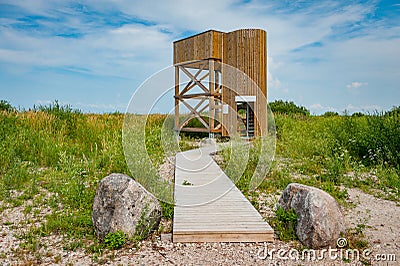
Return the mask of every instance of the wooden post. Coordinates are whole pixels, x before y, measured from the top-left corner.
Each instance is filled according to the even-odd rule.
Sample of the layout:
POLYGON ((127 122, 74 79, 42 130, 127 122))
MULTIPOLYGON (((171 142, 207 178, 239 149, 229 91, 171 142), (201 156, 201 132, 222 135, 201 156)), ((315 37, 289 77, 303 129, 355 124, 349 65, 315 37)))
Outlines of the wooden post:
POLYGON ((209 61, 209 89, 210 93, 209 104, 209 121, 210 133, 214 131, 215 123, 214 124, 215 114, 214 100, 215 84, 215 78, 214 61, 215 60, 211 59, 209 61))
MULTIPOLYGON (((222 110, 221 97, 215 101, 213 101, 217 103, 217 106, 215 106, 215 114, 218 124, 214 129, 217 130, 217 126, 218 128, 221 124, 221 118, 222 110)), ((220 71, 219 73, 216 69, 215 74, 215 85, 214 87, 217 93, 221 96, 221 91, 219 91, 220 87, 220 81, 219 77, 220 71)), ((220 68, 218 64, 220 63, 217 63, 217 70, 219 68, 220 68)), ((215 120, 214 122, 214 127, 215 125, 215 120)))
POLYGON ((179 130, 179 100, 178 96, 180 95, 179 90, 179 85, 180 81, 179 74, 179 67, 177 66, 175 66, 175 126, 175 130, 179 130))

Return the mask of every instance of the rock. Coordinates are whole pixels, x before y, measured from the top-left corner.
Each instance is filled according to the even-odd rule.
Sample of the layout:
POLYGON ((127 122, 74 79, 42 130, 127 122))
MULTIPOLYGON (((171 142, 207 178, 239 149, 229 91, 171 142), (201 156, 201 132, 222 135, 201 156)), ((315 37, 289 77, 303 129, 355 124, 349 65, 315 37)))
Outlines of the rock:
POLYGON ((296 235, 302 244, 310 248, 320 248, 329 246, 336 247, 336 242, 339 237, 341 232, 345 233, 345 223, 344 216, 341 211, 340 207, 334 198, 327 193, 321 190, 316 188, 295 183, 292 183, 287 186, 278 202, 279 205, 286 210, 293 208, 293 209, 297 216, 297 222, 296 235))
POLYGON ((144 238, 148 236, 153 230, 157 229, 161 219, 161 208, 156 198, 138 183, 128 176, 123 174, 112 174, 101 180, 94 199, 92 219, 96 235, 101 239, 104 239, 106 235, 120 230, 124 232, 129 238, 136 234, 144 238))

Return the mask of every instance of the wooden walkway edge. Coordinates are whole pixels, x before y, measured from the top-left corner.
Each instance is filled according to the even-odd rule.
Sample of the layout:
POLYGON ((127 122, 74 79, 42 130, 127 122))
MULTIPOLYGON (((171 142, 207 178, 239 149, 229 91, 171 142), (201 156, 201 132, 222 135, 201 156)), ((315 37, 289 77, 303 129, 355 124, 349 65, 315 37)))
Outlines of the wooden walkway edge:
POLYGON ((176 154, 175 179, 175 201, 173 225, 173 242, 269 242, 273 241, 274 231, 228 177, 209 155, 216 150, 214 145, 208 145, 198 149, 183 152, 176 154))

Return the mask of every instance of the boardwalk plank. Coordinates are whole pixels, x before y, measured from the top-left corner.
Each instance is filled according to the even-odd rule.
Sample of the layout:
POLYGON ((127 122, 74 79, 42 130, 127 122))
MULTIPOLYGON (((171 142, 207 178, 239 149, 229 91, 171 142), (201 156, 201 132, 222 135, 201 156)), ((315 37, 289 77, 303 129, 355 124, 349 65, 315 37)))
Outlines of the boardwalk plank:
POLYGON ((273 230, 257 211, 231 181, 214 161, 209 154, 215 151, 215 146, 210 145, 201 148, 176 154, 175 189, 175 201, 173 231, 173 242, 256 242, 273 241, 273 230))

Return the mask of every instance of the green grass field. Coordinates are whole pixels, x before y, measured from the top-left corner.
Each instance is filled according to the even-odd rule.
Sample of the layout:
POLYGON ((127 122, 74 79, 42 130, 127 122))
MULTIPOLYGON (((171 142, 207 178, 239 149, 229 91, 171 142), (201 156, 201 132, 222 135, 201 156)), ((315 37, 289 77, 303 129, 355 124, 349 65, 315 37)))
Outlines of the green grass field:
MULTIPOLYGON (((0 116, 0 212, 7 208, 25 206, 24 212, 28 213, 38 206, 49 209, 49 213, 40 227, 32 229, 19 237, 24 240, 22 248, 33 252, 37 249, 40 237, 56 234, 64 235, 71 241, 66 244, 66 248, 86 247, 87 252, 99 253, 104 246, 97 242, 92 226, 91 217, 93 199, 99 180, 113 172, 130 174, 126 164, 122 144, 122 134, 123 114, 83 114, 66 106, 61 106, 56 102, 49 106, 41 106, 29 111, 17 111, 3 103, 0 116)), ((399 202, 400 196, 400 124, 398 112, 393 111, 380 114, 345 116, 330 115, 322 116, 311 116, 307 114, 292 115, 277 113, 275 117, 277 130, 277 142, 276 159, 269 173, 256 191, 247 191, 246 186, 257 162, 257 151, 255 147, 243 177, 237 184, 247 196, 261 192, 274 193, 285 188, 288 183, 295 182, 311 185, 321 188, 335 197, 341 204, 345 204, 346 188, 357 187, 376 196, 399 202)), ((160 163, 164 157, 158 141, 165 115, 151 115, 146 128, 147 137, 146 142, 148 152, 155 162, 160 163)), ((171 206, 163 204, 167 218, 171 218, 171 206)), ((257 202, 251 202, 257 206, 257 202)))
MULTIPOLYGON (((396 201, 400 200, 400 122, 398 114, 389 113, 359 116, 303 116, 275 114, 277 133, 277 140, 276 159, 271 171, 259 188, 260 191, 271 192, 284 189, 292 181, 319 187, 331 194, 340 201, 346 197, 346 189, 338 189, 342 185, 349 187, 358 187, 369 193, 373 193, 377 196, 396 201)), ((253 160, 257 161, 257 156, 252 156, 253 160)))

